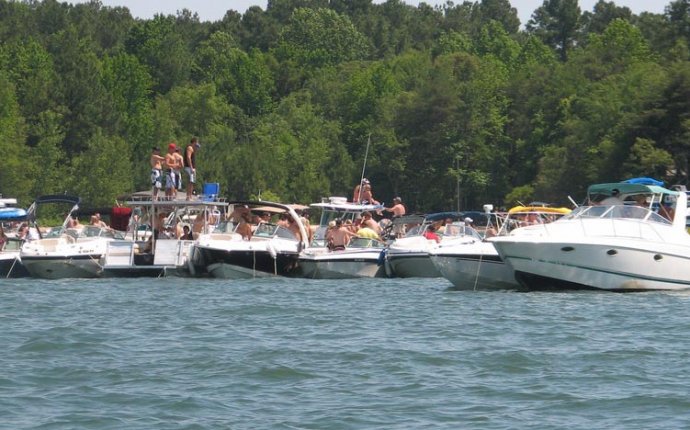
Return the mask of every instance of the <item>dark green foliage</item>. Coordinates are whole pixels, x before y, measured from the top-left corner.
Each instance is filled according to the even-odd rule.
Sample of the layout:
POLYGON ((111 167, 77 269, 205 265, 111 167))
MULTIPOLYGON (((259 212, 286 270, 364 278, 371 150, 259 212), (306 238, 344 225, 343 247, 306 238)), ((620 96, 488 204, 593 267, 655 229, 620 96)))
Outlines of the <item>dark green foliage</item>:
POLYGON ((562 205, 571 194, 577 201, 590 183, 622 180, 630 176, 653 176, 671 183, 688 184, 690 161, 690 1, 673 0, 662 14, 633 14, 629 9, 604 0, 582 14, 577 0, 545 0, 522 31, 515 10, 507 0, 493 0, 412 6, 401 0, 269 0, 265 11, 256 6, 242 13, 230 10, 219 22, 201 22, 194 11, 184 10, 173 16, 159 15, 149 20, 135 20, 126 8, 106 7, 96 0, 75 5, 54 0, 0 1, 0 193, 20 197, 24 204, 39 194, 68 192, 81 195, 89 206, 110 205, 118 195, 149 188, 150 149, 174 141, 183 147, 196 135, 203 143, 198 155, 200 182, 220 182, 222 194, 232 198, 271 198, 307 204, 329 194, 348 196, 361 173, 369 142, 365 175, 372 181, 376 198, 387 203, 400 194, 411 211, 479 208, 482 204, 511 205, 520 200, 551 200, 562 205))

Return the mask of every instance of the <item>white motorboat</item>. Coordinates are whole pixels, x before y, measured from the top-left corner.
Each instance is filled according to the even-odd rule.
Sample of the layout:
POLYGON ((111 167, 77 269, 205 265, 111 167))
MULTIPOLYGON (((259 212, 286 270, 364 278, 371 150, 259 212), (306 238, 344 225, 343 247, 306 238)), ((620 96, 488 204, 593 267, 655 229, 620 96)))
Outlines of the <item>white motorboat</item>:
POLYGON ((192 264, 196 267, 204 267, 208 274, 216 278, 235 279, 292 275, 296 270, 299 253, 307 246, 309 235, 300 217, 296 212, 294 206, 262 201, 230 202, 230 208, 233 218, 222 224, 212 233, 201 236, 193 246, 192 255, 192 264), (261 214, 268 214, 270 219, 253 224, 249 222, 247 227, 252 229, 251 233, 243 236, 240 217, 260 217, 261 214), (276 219, 281 217, 292 222, 295 230, 291 231, 287 225, 276 219), (298 237, 293 231, 299 231, 298 237))
POLYGON ((387 266, 390 276, 407 278, 408 277, 442 277, 442 274, 430 259, 430 252, 440 247, 446 247, 467 235, 478 235, 477 231, 466 223, 466 219, 475 225, 481 225, 482 231, 493 226, 497 229, 498 227, 490 215, 476 211, 471 212, 446 212, 430 214, 417 220, 413 219, 407 220, 405 216, 400 222, 406 222, 407 227, 407 234, 403 237, 397 239, 389 245, 385 253, 387 266), (435 232, 439 240, 429 239, 424 235, 430 227, 434 227, 435 232))
MULTIPOLYGON (((468 234, 461 240, 457 240, 441 244, 429 252, 432 261, 441 274, 453 284, 455 288, 466 290, 494 290, 517 289, 519 285, 515 279, 513 269, 503 261, 492 243, 484 239, 485 234, 468 234)), ((507 217, 503 219, 499 216, 494 217, 494 225, 499 226, 497 236, 506 235, 513 229, 519 227, 525 223, 546 224, 571 211, 569 209, 538 206, 517 206, 508 211, 507 217)))
POLYGON ((108 242, 115 240, 124 240, 123 236, 118 232, 108 228, 90 225, 79 228, 68 228, 72 215, 79 207, 80 198, 61 195, 39 197, 29 209, 29 215, 39 236, 38 240, 31 238, 24 243, 20 252, 20 256, 22 263, 31 276, 50 279, 73 278, 91 278, 101 276, 102 264, 101 259, 105 253, 108 242), (52 228, 43 235, 37 221, 37 212, 39 207, 48 204, 67 204, 72 206, 61 226, 52 228))
POLYGON ((348 202, 345 197, 329 197, 318 203, 312 203, 310 207, 321 212, 319 225, 316 229, 312 243, 299 255, 299 267, 298 276, 319 279, 332 279, 366 277, 386 277, 382 254, 385 245, 379 240, 373 238, 355 237, 351 239, 347 247, 341 250, 329 250, 326 241, 326 233, 330 223, 338 219, 345 224, 356 221, 366 212, 374 213, 381 210, 384 206, 376 204, 364 204, 348 202))
POLYGON ((594 185, 587 190, 591 206, 581 207, 551 224, 530 226, 517 229, 507 236, 492 239, 500 255, 515 271, 516 278, 525 289, 595 289, 615 291, 674 290, 690 288, 690 236, 686 231, 687 196, 685 192, 669 190, 658 186, 635 183, 611 183, 594 185), (636 197, 645 197, 645 207, 635 205, 636 197), (602 197, 606 197, 603 204, 598 204, 602 197))
POLYGON ((203 276, 206 268, 193 266, 190 256, 195 238, 209 233, 215 229, 224 215, 224 211, 228 204, 217 196, 202 196, 198 199, 187 201, 185 193, 178 193, 177 198, 164 198, 152 199, 150 191, 135 193, 129 196, 121 209, 127 209, 129 220, 127 227, 127 241, 114 241, 109 243, 104 258, 103 267, 104 276, 115 277, 203 276), (184 231, 189 232, 185 237, 184 231))

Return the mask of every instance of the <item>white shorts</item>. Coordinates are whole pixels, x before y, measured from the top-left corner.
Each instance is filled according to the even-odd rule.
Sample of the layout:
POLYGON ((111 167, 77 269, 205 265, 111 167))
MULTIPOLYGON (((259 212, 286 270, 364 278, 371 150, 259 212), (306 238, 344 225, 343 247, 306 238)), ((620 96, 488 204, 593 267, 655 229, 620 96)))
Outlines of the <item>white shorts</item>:
POLYGON ((151 172, 151 183, 154 188, 161 189, 162 187, 162 173, 160 169, 152 169, 151 172))
POLYGON ((188 175, 189 179, 189 182, 193 184, 196 182, 195 173, 191 167, 185 167, 185 171, 188 175))

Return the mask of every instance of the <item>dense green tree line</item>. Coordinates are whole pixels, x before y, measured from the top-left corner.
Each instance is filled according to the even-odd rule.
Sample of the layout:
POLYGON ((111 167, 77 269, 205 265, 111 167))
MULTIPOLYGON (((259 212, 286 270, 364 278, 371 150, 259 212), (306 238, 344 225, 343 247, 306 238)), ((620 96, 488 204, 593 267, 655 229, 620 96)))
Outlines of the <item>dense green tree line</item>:
POLYGON ((360 176, 366 148, 370 141, 366 175, 374 184, 375 196, 388 203, 397 194, 415 211, 475 208, 489 202, 502 206, 535 199, 565 202, 568 195, 579 199, 588 184, 641 175, 658 177, 670 184, 687 184, 690 159, 690 0, 671 0, 663 14, 634 14, 627 8, 602 0, 590 11, 581 11, 577 0, 545 0, 523 27, 508 0, 483 0, 433 7, 423 3, 416 8, 398 0, 375 4, 370 0, 269 0, 266 10, 254 6, 243 14, 230 10, 220 22, 201 22, 191 10, 147 20, 134 19, 125 7, 105 7, 97 0, 72 6, 55 0, 0 1, 0 193, 29 202, 39 194, 76 192, 91 205, 109 205, 120 195, 150 187, 148 159, 152 147, 175 141, 182 145, 197 135, 203 144, 198 156, 200 182, 220 182, 222 193, 230 198, 261 198, 308 203, 327 195, 348 195, 360 176))

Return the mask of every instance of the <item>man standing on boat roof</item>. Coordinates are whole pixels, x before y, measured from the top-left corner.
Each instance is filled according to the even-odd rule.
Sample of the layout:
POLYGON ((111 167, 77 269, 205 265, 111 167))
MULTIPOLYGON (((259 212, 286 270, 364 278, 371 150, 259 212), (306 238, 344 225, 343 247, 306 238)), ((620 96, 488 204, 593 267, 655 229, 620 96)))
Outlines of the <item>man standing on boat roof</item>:
POLYGON ((176 161, 177 167, 175 170, 176 190, 182 190, 182 170, 184 166, 184 160, 181 154, 181 148, 177 145, 174 155, 176 161))
POLYGON ((152 192, 152 200, 157 200, 157 196, 159 191, 162 187, 162 179, 163 175, 162 170, 162 164, 165 160, 165 157, 160 156, 160 148, 156 147, 152 148, 152 153, 150 157, 151 175, 151 181, 153 189, 152 192))
POLYGON ((180 170, 182 166, 178 166, 178 161, 175 156, 175 152, 177 148, 176 144, 172 141, 168 146, 168 151, 165 157, 165 162, 167 167, 166 182, 166 195, 170 200, 174 199, 176 195, 177 185, 177 175, 180 170))
POLYGON ((195 159, 196 151, 200 148, 200 144, 197 137, 193 137, 190 142, 190 144, 186 146, 185 150, 184 159, 184 169, 188 175, 187 194, 186 200, 191 200, 196 180, 196 166, 195 159))

